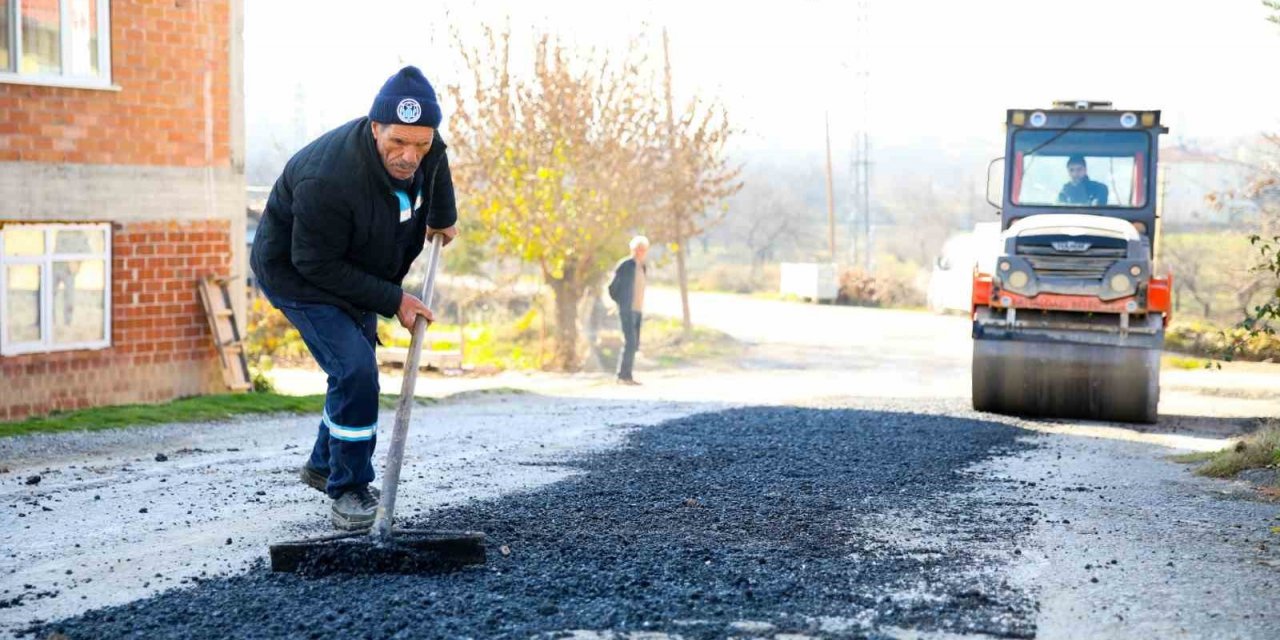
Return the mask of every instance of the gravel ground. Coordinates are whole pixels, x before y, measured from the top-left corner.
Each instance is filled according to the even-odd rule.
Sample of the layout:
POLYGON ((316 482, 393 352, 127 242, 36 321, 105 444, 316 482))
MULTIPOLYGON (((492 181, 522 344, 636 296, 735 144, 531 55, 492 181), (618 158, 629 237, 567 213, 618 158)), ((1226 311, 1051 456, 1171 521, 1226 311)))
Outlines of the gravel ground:
POLYGON ((623 447, 566 463, 582 472, 540 489, 437 511, 429 520, 433 527, 482 529, 489 535, 490 564, 444 576, 350 576, 315 578, 271 574, 261 565, 242 575, 213 580, 29 630, 38 638, 57 631, 71 638, 218 638, 565 637, 593 630, 663 632, 688 638, 798 633, 827 637, 881 637, 899 628, 1008 637, 1033 637, 1036 611, 1033 598, 990 569, 994 558, 1018 555, 1017 542, 1037 520, 1031 503, 1004 503, 968 491, 975 479, 967 469, 994 456, 1030 449, 1025 432, 994 422, 891 411, 761 407, 698 414, 634 432, 623 447))
POLYGON ((1014 583, 1033 587, 1040 603, 1039 636, 1049 638, 1151 638, 1280 639, 1280 527, 1280 511, 1276 504, 1258 500, 1254 489, 1244 483, 1193 476, 1186 465, 1170 463, 1167 450, 1138 442, 1112 442, 1090 438, 1052 436, 1038 439, 1038 447, 982 465, 996 480, 987 487, 1021 486, 1043 513, 1029 534, 1029 551, 1010 566, 1014 583))
MULTIPOLYGON (((58 619, 142 598, 216 575, 240 573, 265 555, 268 543, 331 533, 328 498, 299 482, 297 474, 315 434, 317 417, 283 415, 211 424, 187 424, 90 433, 69 433, 0 439, 0 639, 38 620, 58 619)), ((575 472, 555 463, 583 453, 619 445, 634 428, 722 407, 716 404, 654 403, 646 400, 487 394, 415 409, 397 509, 403 517, 549 484, 575 472)), ((382 429, 390 429, 391 414, 383 413, 382 429)), ((384 444, 375 463, 381 470, 384 444)))
MULTIPOLYGON (((809 306, 695 292, 695 317, 748 343, 738 362, 680 370, 641 368, 643 387, 618 387, 600 376, 518 377, 500 383, 535 392, 519 396, 474 397, 417 410, 402 513, 439 527, 482 528, 490 534, 490 565, 444 576, 302 578, 269 574, 261 563, 268 542, 324 533, 327 503, 292 475, 316 421, 311 417, 0 440, 0 636, 27 628, 29 637, 65 629, 72 638, 155 637, 559 637, 596 640, 720 637, 883 637, 943 640, 1034 635, 1039 638, 1280 638, 1280 512, 1245 484, 1200 478, 1167 458, 1173 453, 1219 449, 1262 417, 1280 414, 1280 366, 1166 373, 1160 424, 1148 427, 981 416, 968 409, 968 328, 963 318, 886 310, 809 306)), ((654 289, 655 315, 679 313, 678 295, 654 289)))

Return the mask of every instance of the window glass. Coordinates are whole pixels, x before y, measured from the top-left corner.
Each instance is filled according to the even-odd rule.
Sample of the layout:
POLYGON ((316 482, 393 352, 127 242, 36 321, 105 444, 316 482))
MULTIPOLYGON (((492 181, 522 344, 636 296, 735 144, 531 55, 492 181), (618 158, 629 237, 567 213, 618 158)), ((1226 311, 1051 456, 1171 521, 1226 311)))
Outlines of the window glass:
POLYGON ((38 256, 44 254, 45 234, 43 228, 12 225, 3 228, 4 240, 4 255, 17 257, 26 256, 38 256))
POLYGON ((55 232, 53 254, 75 254, 102 253, 105 249, 105 232, 98 230, 62 229, 55 232))
POLYGON ((67 3, 70 37, 70 48, 68 52, 65 73, 76 76, 98 76, 100 67, 98 57, 98 30, 97 0, 62 0, 67 3))
POLYGON ((1014 135, 1014 163, 1012 197, 1014 204, 1023 205, 1073 207, 1113 207, 1136 208, 1146 205, 1148 171, 1151 137, 1142 131, 1093 131, 1056 130, 1022 130, 1014 135))
POLYGON ((51 282, 53 301, 52 313, 54 342, 60 344, 95 342, 104 340, 104 315, 107 303, 106 292, 105 264, 103 260, 75 260, 71 261, 56 261, 52 263, 51 282))
POLYGON ((110 346, 111 285, 110 280, 110 226, 104 223, 48 224, 10 224, 0 228, 0 239, 5 249, 0 256, 0 340, 0 355, 105 347, 110 346))
POLYGON ((8 2, 0 1, 0 71, 12 71, 10 64, 10 24, 11 20, 10 15, 10 8, 8 2))
POLYGON ((22 52, 20 72, 26 74, 62 74, 61 56, 61 9, 59 0, 23 0, 21 6, 22 52))
POLYGON ((41 265, 24 265, 11 265, 6 268, 6 316, 5 320, 6 342, 13 343, 39 342, 41 338, 41 265))

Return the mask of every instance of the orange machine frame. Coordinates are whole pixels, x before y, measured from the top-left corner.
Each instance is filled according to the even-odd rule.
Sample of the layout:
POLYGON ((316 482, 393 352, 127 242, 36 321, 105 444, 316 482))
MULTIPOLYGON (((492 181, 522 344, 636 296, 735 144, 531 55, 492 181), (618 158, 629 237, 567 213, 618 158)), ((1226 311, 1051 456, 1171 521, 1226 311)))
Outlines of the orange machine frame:
MULTIPOLYGON (((979 307, 1030 309, 1106 313, 1124 313, 1129 302, 1138 300, 1136 295, 1110 301, 1104 301, 1092 296, 1043 293, 1029 297, 1006 291, 1001 292, 999 300, 995 295, 996 288, 991 275, 975 270, 972 289, 971 312, 975 314, 979 307)), ((1166 327, 1172 318, 1172 293, 1173 277, 1171 272, 1161 276, 1153 276, 1148 280, 1146 312, 1162 312, 1166 327)))

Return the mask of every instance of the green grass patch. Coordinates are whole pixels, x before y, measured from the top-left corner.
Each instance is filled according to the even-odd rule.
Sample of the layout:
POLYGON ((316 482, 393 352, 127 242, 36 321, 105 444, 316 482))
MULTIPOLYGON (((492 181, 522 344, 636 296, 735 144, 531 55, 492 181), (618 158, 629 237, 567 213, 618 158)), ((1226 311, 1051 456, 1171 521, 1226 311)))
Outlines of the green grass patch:
POLYGON ((642 349, 646 350, 663 367, 718 360, 737 355, 742 351, 742 345, 726 333, 705 327, 695 326, 690 334, 684 334, 682 320, 664 318, 645 323, 650 326, 642 328, 642 349))
POLYGON ((452 401, 480 396, 501 395, 532 395, 530 390, 515 387, 500 386, 498 387, 488 387, 462 391, 446 396, 446 399, 452 401))
POLYGON ((1175 462, 1191 464, 1194 463, 1201 463, 1210 460, 1219 455, 1219 452, 1213 451, 1208 451, 1204 452, 1195 452, 1171 456, 1175 462))
MULTIPOLYGON (((737 356, 742 352, 744 345, 725 333, 712 329, 695 325, 691 333, 685 335, 681 319, 665 318, 644 319, 641 331, 641 352, 664 368, 685 365, 711 362, 737 356)), ((622 343, 621 331, 612 331, 605 334, 600 344, 601 360, 611 365, 616 362, 622 343)))
POLYGON ((1192 370, 1203 369, 1209 366, 1211 361, 1193 357, 1173 355, 1165 355, 1163 358, 1163 367, 1183 370, 1192 370))
MULTIPOLYGON (((382 409, 393 409, 398 406, 399 396, 395 394, 381 394, 379 397, 379 407, 382 409)), ((425 406, 437 403, 439 401, 435 398, 421 397, 415 395, 415 404, 418 406, 425 406)), ((322 400, 324 396, 320 396, 322 400)), ((320 409, 316 409, 318 412, 320 409)))
POLYGON ((748 294, 751 297, 764 300, 791 302, 804 302, 804 299, 799 296, 790 293, 784 294, 777 291, 770 290, 766 291, 759 291, 748 294))
POLYGON ((1244 470, 1257 468, 1280 467, 1280 423, 1273 422, 1257 432, 1244 437, 1233 445, 1217 452, 1194 453, 1175 457, 1176 461, 1190 463, 1203 463, 1196 471, 1197 474, 1211 477, 1224 478, 1232 477, 1244 470))
MULTIPOLYGON (((11 422, 0 422, 0 437, 72 431, 92 431, 174 423, 211 422, 225 420, 241 416, 280 413, 321 413, 324 401, 324 395, 291 396, 272 393, 247 393, 243 394, 222 394, 184 398, 160 404, 138 404, 109 406, 57 413, 11 422)), ((380 406, 385 409, 395 407, 398 396, 384 393, 379 399, 380 406)), ((418 404, 431 404, 433 399, 418 398, 418 404)))

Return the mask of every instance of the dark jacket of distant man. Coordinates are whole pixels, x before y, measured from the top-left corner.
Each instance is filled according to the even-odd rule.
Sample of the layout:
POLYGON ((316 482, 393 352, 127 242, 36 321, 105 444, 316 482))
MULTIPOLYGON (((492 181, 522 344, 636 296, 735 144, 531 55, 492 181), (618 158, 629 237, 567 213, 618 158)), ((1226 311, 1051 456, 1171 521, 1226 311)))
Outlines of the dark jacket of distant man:
POLYGON ((608 291, 611 299, 618 305, 619 311, 629 313, 633 311, 633 302, 635 294, 636 273, 638 266, 635 257, 627 257, 616 264, 612 278, 608 286, 608 291))
POLYGON ((608 292, 612 300, 618 305, 619 317, 624 343, 619 355, 617 374, 618 382, 626 384, 637 384, 633 378, 633 369, 635 356, 640 344, 644 291, 646 284, 645 277, 647 266, 644 259, 648 249, 648 240, 638 235, 631 243, 632 255, 620 261, 615 267, 613 277, 608 286, 608 292))
POLYGON ((1068 182, 1062 188, 1058 197, 1058 202, 1062 204, 1068 204, 1092 206, 1107 206, 1109 191, 1106 185, 1086 177, 1079 182, 1068 182))

